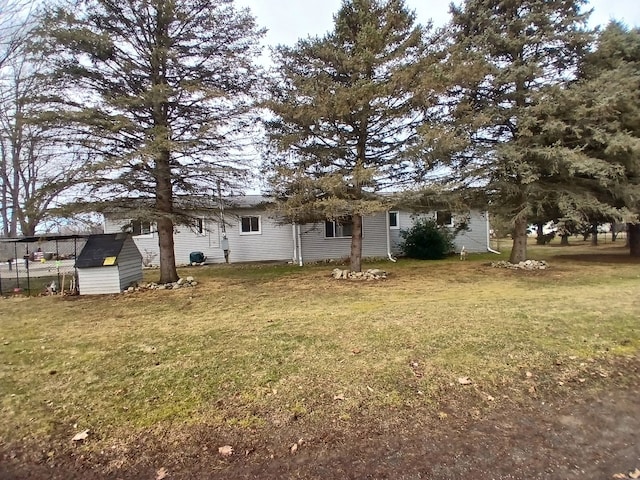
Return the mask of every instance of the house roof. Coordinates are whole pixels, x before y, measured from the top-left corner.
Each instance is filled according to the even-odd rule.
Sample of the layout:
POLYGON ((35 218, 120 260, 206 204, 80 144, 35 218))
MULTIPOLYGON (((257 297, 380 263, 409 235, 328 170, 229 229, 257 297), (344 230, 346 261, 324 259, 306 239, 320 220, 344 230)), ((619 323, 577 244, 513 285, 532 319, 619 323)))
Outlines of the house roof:
MULTIPOLYGON (((195 212, 213 209, 218 209, 221 203, 219 198, 211 196, 202 195, 200 196, 176 196, 174 200, 177 212, 182 209, 195 212)), ((239 209, 260 208, 275 202, 274 198, 261 195, 235 195, 231 196, 222 197, 222 203, 225 209, 239 209)), ((106 213, 123 214, 135 218, 135 213, 131 214, 131 210, 137 207, 152 207, 151 199, 137 198, 131 198, 124 204, 113 204, 103 210, 106 213)))
POLYGON ((124 245, 125 241, 130 235, 126 233, 114 233, 112 234, 107 234, 93 235, 89 237, 84 247, 76 260, 75 265, 76 268, 90 268, 95 267, 117 265, 117 258, 121 252, 124 245))
MULTIPOLYGON (((246 195, 242 196, 223 197, 222 200, 226 208, 253 208, 263 206, 269 204, 274 203, 274 199, 272 197, 268 197, 261 195, 246 195)), ((216 201, 216 207, 219 202, 220 201, 216 201)))

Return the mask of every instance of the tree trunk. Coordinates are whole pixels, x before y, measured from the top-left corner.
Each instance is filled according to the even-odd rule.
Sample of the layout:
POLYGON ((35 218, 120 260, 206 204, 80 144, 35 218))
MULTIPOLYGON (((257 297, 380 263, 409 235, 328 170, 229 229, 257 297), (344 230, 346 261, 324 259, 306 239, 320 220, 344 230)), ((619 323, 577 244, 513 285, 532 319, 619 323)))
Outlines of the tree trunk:
POLYGON ((568 246, 569 244, 569 234, 563 234, 565 235, 561 235, 561 240, 560 245, 563 246, 568 246))
POLYGON ((528 226, 526 216, 516 217, 513 233, 513 245, 509 261, 514 264, 527 260, 527 228, 528 226))
POLYGON ((159 283, 169 283, 176 282, 179 278, 176 270, 175 261, 173 230, 173 222, 170 218, 160 216, 157 221, 159 249, 160 276, 159 283))
POLYGON ((544 223, 537 223, 536 225, 537 229, 537 233, 536 242, 537 245, 544 245, 545 243, 543 224, 544 223))
POLYGON ((360 272, 362 267, 361 265, 362 249, 362 216, 358 215, 352 215, 352 235, 350 257, 350 270, 356 272, 360 272))
POLYGON ((592 237, 591 238, 591 245, 593 246, 597 246, 598 244, 598 223, 593 223, 591 229, 591 233, 592 237))
POLYGON ((9 207, 8 172, 6 146, 1 138, 0 141, 0 208, 0 213, 2 224, 2 237, 9 237, 9 207))
POLYGON ((171 173, 169 161, 170 155, 168 151, 164 150, 158 156, 156 160, 156 209, 158 213, 158 217, 157 221, 158 231, 160 274, 159 283, 169 283, 177 281, 179 277, 177 273, 176 267, 174 247, 174 227, 171 215, 173 212, 173 196, 171 178, 171 173))
POLYGON ((640 257, 640 223, 634 223, 636 224, 629 223, 627 226, 627 240, 629 245, 630 251, 630 255, 633 257, 640 257))

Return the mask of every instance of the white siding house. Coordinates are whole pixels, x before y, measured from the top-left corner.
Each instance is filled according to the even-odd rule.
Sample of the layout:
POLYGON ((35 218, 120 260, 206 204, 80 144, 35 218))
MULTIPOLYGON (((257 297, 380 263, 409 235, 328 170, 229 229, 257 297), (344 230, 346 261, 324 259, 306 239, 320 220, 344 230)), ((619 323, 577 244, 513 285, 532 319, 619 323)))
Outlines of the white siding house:
POLYGON ((80 295, 120 293, 131 285, 142 281, 142 257, 136 245, 129 234, 123 233, 111 233, 113 234, 94 235, 90 236, 75 263, 78 274, 78 287, 80 295))
MULTIPOLYGON (((351 237, 349 227, 341 229, 340 221, 335 222, 325 222, 300 225, 300 237, 302 249, 302 261, 314 261, 347 258, 350 253, 351 237)), ((380 213, 363 217, 362 257, 388 257, 387 238, 386 213, 380 213)))
POLYGON ((401 210, 390 211, 390 218, 396 216, 395 226, 390 226, 390 231, 392 250, 395 254, 400 254, 401 250, 399 246, 402 240, 400 232, 409 228, 420 218, 432 219, 449 227, 454 228, 462 222, 467 223, 467 228, 460 231, 454 239, 455 251, 459 253, 463 246, 467 252, 476 253, 480 253, 489 251, 489 223, 488 212, 485 211, 473 210, 464 215, 460 214, 452 214, 442 211, 417 214, 401 210))
MULTIPOLYGON (((223 231, 218 210, 195 215, 193 224, 176 226, 174 237, 174 248, 177 265, 189 264, 191 252, 202 252, 206 258, 206 263, 225 263, 222 240, 223 233, 227 235, 229 250, 229 262, 283 261, 301 264, 305 262, 347 258, 350 253, 351 236, 348 218, 342 221, 305 224, 292 224, 274 216, 268 209, 270 201, 263 196, 246 196, 234 200, 225 206, 224 213, 225 233, 223 231)), ((487 212, 472 211, 465 215, 452 215, 445 212, 431 212, 417 216, 406 210, 398 209, 365 216, 363 220, 363 257, 384 257, 400 255, 401 230, 406 230, 421 216, 441 220, 452 226, 463 220, 469 229, 461 231, 455 239, 456 252, 464 246, 467 252, 487 252, 489 248, 489 226, 487 212)), ((140 251, 145 265, 157 265, 159 260, 158 236, 153 223, 141 224, 121 214, 105 214, 105 232, 112 233, 132 231, 134 240, 140 251)))
MULTIPOLYGON (((228 210, 225 214, 225 233, 228 239, 230 263, 264 261, 291 261, 293 256, 292 224, 282 224, 267 214, 264 209, 247 207, 228 210)), ((180 225, 176 226, 174 237, 174 251, 177 265, 185 265, 190 263, 190 252, 202 252, 206 258, 206 263, 225 263, 221 240, 223 233, 219 217, 213 218, 203 215, 194 217, 198 220, 195 226, 180 225)), ((140 250, 145 265, 157 265, 159 261, 159 253, 158 234, 155 230, 155 225, 151 224, 149 229, 133 235, 133 239, 140 250)), ((128 230, 132 222, 129 218, 116 217, 106 214, 105 219, 105 232, 122 232, 128 230)))

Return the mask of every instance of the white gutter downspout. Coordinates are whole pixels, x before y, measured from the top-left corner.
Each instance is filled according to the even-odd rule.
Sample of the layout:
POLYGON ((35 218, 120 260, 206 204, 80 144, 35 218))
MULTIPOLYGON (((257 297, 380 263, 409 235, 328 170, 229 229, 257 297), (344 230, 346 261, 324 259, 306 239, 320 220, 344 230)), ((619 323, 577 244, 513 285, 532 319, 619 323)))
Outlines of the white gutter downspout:
POLYGON ((490 227, 489 212, 485 210, 486 224, 487 245, 487 248, 488 252, 496 254, 500 254, 500 252, 492 249, 490 246, 490 227))
POLYGON ((297 254, 298 256, 297 249, 297 243, 296 228, 296 224, 295 221, 292 225, 293 246, 293 253, 292 262, 293 264, 297 263, 297 254))
POLYGON ((297 236, 298 254, 298 258, 299 266, 303 266, 302 248, 301 233, 301 229, 300 225, 297 225, 297 236))
POLYGON ((391 249, 390 228, 389 214, 389 210, 385 212, 386 218, 386 229, 387 251, 387 255, 389 260, 395 263, 397 260, 392 256, 391 249))

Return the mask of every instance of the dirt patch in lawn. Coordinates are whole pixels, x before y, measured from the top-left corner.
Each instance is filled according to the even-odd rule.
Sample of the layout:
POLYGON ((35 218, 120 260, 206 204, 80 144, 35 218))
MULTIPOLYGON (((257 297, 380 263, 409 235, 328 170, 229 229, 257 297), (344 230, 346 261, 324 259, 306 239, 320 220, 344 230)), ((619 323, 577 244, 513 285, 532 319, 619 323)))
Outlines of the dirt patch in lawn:
POLYGON ((463 395, 433 409, 401 409, 362 413, 360 417, 321 426, 310 420, 290 421, 279 427, 254 430, 236 428, 223 430, 202 425, 177 425, 173 428, 137 432, 101 451, 89 448, 91 443, 72 445, 71 439, 52 439, 46 444, 32 441, 24 445, 0 444, 0 478, 5 479, 220 479, 491 479, 591 479, 636 478, 633 473, 640 465, 640 443, 636 440, 640 427, 640 357, 619 359, 609 370, 617 372, 616 378, 609 377, 588 389, 578 384, 552 386, 518 403, 503 401, 495 408, 483 409, 463 395), (219 446, 233 446, 233 453, 227 457, 219 454, 219 446))

